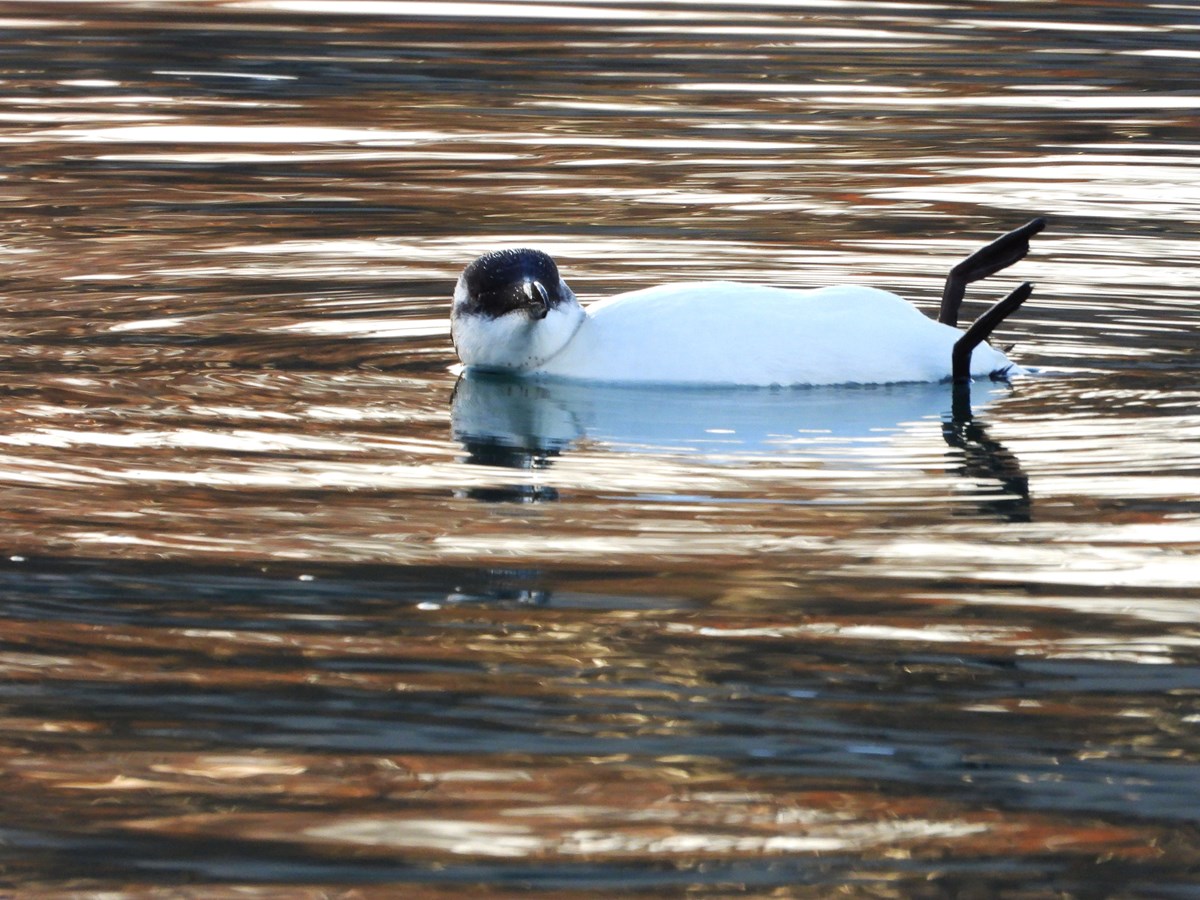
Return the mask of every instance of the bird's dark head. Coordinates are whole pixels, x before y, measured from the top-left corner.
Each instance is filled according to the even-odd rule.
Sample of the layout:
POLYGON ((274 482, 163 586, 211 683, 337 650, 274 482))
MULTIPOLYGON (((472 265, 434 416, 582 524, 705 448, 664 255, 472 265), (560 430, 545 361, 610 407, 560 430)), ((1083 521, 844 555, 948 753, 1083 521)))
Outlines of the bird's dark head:
POLYGON ((451 317, 451 331, 456 351, 465 365, 494 370, 517 371, 535 369, 562 349, 580 327, 585 315, 574 294, 562 278, 553 259, 544 252, 531 249, 512 249, 491 252, 476 259, 463 270, 455 289, 451 317))
POLYGON ((456 312, 497 318, 512 312, 522 312, 532 319, 540 320, 564 301, 564 285, 554 260, 544 252, 530 249, 513 249, 495 251, 481 256, 467 266, 461 276, 455 300, 456 312))

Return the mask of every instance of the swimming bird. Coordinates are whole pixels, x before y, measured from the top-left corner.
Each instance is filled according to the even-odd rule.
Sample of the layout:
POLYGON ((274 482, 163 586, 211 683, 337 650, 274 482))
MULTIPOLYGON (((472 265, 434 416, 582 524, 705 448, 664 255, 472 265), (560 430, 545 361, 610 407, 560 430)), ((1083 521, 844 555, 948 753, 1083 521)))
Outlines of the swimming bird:
POLYGON ((972 376, 1003 379, 1022 371, 1000 351, 984 343, 994 328, 1027 299, 1033 286, 1026 282, 986 312, 965 333, 955 327, 966 286, 1011 265, 1028 254, 1030 238, 1045 227, 1040 217, 990 243, 954 267, 947 278, 937 322, 902 298, 884 290, 857 285, 798 290, 724 281, 669 284, 616 295, 582 307, 549 254, 533 249, 496 250, 467 265, 455 286, 450 330, 456 353, 467 369, 541 378, 558 378, 625 384, 780 386, 969 381, 972 376))

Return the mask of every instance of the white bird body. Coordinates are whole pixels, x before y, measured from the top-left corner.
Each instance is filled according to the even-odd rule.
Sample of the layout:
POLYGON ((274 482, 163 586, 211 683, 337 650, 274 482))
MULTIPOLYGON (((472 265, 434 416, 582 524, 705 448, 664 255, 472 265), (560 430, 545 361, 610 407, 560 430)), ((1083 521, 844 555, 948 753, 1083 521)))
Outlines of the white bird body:
MULTIPOLYGON (((591 304, 573 336, 558 353, 523 371, 527 374, 613 383, 786 386, 801 385, 872 384, 939 381, 950 378, 952 348, 963 332, 932 320, 897 295, 870 287, 836 286, 810 290, 795 290, 729 282, 670 284, 622 294, 591 304)), ((1009 371, 1013 364, 1000 352, 984 344, 972 354, 972 375, 985 376, 1009 371)))

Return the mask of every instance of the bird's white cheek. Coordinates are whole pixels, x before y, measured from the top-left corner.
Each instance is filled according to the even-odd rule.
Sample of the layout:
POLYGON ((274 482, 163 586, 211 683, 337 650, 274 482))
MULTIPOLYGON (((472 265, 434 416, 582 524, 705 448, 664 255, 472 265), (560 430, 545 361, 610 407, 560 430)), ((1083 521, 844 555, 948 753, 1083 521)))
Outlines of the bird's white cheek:
POLYGON ((491 368, 507 368, 513 341, 514 323, 509 321, 514 316, 506 316, 496 319, 474 315, 457 316, 452 323, 452 337, 457 354, 464 365, 491 368))
POLYGON ((452 338, 459 358, 465 365, 488 369, 522 371, 536 368, 560 351, 572 338, 584 318, 583 310, 576 305, 568 308, 551 310, 543 320, 532 320, 526 313, 518 311, 496 318, 473 315, 457 315, 452 322, 452 338))

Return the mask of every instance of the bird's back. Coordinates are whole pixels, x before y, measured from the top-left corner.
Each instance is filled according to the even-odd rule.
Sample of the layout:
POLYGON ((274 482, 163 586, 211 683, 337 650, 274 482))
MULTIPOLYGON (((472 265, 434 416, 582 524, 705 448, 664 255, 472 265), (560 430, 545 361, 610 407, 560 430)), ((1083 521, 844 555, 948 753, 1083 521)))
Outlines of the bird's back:
MULTIPOLYGON (((587 320, 568 346, 539 370, 543 374, 610 382, 769 385, 884 383, 939 380, 950 376, 952 347, 962 332, 931 320, 906 301, 886 291, 856 286, 839 286, 803 291, 727 282, 706 282, 666 285, 615 296, 589 306, 587 320)), ((985 346, 978 348, 971 370, 984 376, 1009 364, 1001 353, 985 346)))

